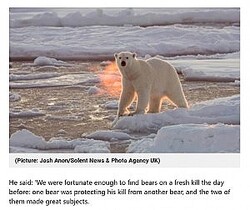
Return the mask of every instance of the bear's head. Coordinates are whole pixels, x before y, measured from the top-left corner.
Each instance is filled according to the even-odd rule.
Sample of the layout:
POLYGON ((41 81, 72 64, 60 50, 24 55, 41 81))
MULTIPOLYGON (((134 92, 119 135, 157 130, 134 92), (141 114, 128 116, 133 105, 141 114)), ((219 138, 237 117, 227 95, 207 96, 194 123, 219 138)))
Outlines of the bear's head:
POLYGON ((126 52, 122 52, 118 53, 115 53, 114 56, 117 64, 120 70, 123 69, 124 69, 131 66, 133 62, 136 57, 136 53, 126 52))

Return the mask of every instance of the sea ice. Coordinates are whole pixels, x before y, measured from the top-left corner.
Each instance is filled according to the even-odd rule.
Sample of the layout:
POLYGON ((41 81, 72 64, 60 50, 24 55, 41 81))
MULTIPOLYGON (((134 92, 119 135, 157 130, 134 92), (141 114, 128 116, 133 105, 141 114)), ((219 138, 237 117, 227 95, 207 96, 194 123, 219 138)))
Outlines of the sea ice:
POLYGON ((51 150, 55 150, 59 151, 63 149, 67 149, 72 151, 73 152, 82 152, 86 153, 90 152, 92 153, 97 152, 101 152, 105 153, 110 152, 110 146, 109 142, 99 141, 101 140, 86 139, 82 138, 71 140, 65 140, 65 139, 61 137, 53 138, 51 140, 47 141, 42 137, 34 134, 28 130, 24 129, 22 129, 12 134, 9 141, 10 149, 10 151, 15 152, 27 151, 28 152, 42 152, 46 151, 48 152, 51 150))
POLYGON ((41 56, 37 57, 34 61, 34 65, 37 66, 69 66, 67 67, 73 66, 73 65, 63 61, 55 59, 56 58, 51 58, 43 56, 41 56))
POLYGON ((155 114, 151 114, 151 113, 143 115, 138 115, 126 117, 120 117, 116 124, 114 125, 114 129, 127 129, 133 132, 147 133, 152 132, 156 132, 162 127, 169 125, 184 124, 191 124, 189 123, 198 124, 206 123, 211 124, 221 123, 230 124, 240 124, 240 95, 235 95, 235 96, 216 99, 198 103, 194 105, 192 105, 189 109, 179 108, 155 114))
POLYGON ((95 139, 100 140, 110 141, 119 140, 125 140, 134 139, 133 137, 126 133, 117 131, 102 130, 98 130, 100 131, 97 131, 85 136, 85 138, 95 139))
POLYGON ((34 117, 44 116, 46 114, 42 111, 38 109, 34 108, 30 110, 12 110, 12 108, 9 112, 9 116, 12 118, 19 118, 34 117))
POLYGON ((9 92, 9 101, 12 102, 18 101, 21 100, 21 96, 19 94, 11 92, 9 92))
POLYGON ((211 125, 205 124, 182 124, 176 125, 168 126, 161 128, 154 139, 145 138, 141 140, 130 145, 127 152, 131 152, 135 153, 140 152, 163 153, 215 153, 228 152, 230 153, 235 152, 239 152, 240 148, 240 138, 239 131, 240 133, 239 125, 235 125, 215 124, 211 125))

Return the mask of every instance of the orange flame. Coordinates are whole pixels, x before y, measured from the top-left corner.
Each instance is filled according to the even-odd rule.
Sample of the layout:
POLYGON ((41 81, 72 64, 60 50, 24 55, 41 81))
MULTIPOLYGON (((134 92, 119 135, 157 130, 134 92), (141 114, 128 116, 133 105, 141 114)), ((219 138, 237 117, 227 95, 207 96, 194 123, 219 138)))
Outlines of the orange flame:
POLYGON ((119 73, 118 69, 115 62, 113 62, 104 67, 103 73, 99 74, 101 81, 101 88, 108 94, 115 97, 119 96, 121 91, 121 77, 119 73))

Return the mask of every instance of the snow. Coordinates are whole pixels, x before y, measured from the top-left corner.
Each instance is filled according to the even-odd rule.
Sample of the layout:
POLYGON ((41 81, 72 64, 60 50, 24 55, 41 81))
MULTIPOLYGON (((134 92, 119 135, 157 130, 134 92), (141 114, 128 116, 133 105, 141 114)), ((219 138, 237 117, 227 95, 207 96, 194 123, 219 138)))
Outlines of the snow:
POLYGON ((9 75, 9 79, 10 81, 21 80, 27 80, 42 79, 46 79, 54 77, 57 77, 61 75, 62 74, 60 74, 56 72, 51 72, 47 73, 35 73, 25 74, 21 74, 15 75, 17 74, 11 74, 9 75))
POLYGON ((9 116, 12 118, 29 118, 43 116, 46 114, 44 112, 38 109, 34 108, 30 110, 10 110, 9 112, 9 116))
MULTIPOLYGON (((50 115, 46 116, 46 119, 50 120, 65 121, 76 121, 80 122, 84 120, 84 117, 82 117, 70 114, 71 115, 65 115, 61 116, 55 115, 50 115)), ((56 106, 51 109, 49 110, 59 110, 63 108, 62 106, 56 106)))
POLYGON ((74 151, 77 153, 110 153, 110 144, 107 142, 95 140, 85 140, 82 144, 78 145, 74 148, 74 151))
POLYGON ((141 140, 135 141, 130 144, 127 150, 127 153, 151 153, 152 151, 151 147, 152 149, 154 142, 154 140, 150 138, 144 138, 141 140))
POLYGON ((110 61, 102 61, 100 64, 100 66, 106 67, 107 66, 112 64, 112 62, 110 61))
POLYGON ((240 86, 240 81, 238 80, 236 80, 232 83, 230 83, 231 85, 236 86, 240 86))
POLYGON ((11 135, 10 140, 10 146, 15 147, 25 147, 33 149, 45 149, 46 142, 43 137, 37 136, 32 133, 29 131, 25 129, 23 129, 23 130, 15 132, 15 133, 11 135))
POLYGON ((226 82, 234 82, 235 80, 239 80, 240 76, 240 67, 239 58, 230 58, 226 59, 213 59, 199 60, 195 59, 170 61, 178 70, 180 72, 184 75, 184 79, 187 81, 205 81, 226 82))
POLYGON ((240 148, 240 142, 239 125, 235 125, 215 124, 211 125, 205 124, 181 124, 179 125, 167 126, 160 129, 154 139, 150 139, 146 138, 132 144, 128 147, 128 152, 135 152, 170 153, 208 153, 228 152, 230 153, 235 152, 239 152, 240 148))
POLYGON ((217 123, 234 124, 240 124, 240 95, 230 97, 222 98, 203 102, 193 105, 188 109, 182 108, 178 108, 173 110, 169 110, 164 112, 155 114, 137 115, 130 117, 121 117, 117 122, 114 127, 114 129, 127 129, 133 132, 138 132, 142 133, 155 132, 159 130, 160 128, 168 125, 187 124, 193 123, 198 124, 206 123, 213 124, 217 123))
POLYGON ((85 136, 85 138, 91 138, 95 139, 108 141, 121 140, 126 140, 133 139, 133 137, 128 134, 127 134, 123 132, 113 131, 104 130, 101 130, 97 131, 85 136))
POLYGON ((73 66, 73 65, 63 61, 55 59, 56 58, 51 58, 43 56, 41 56, 37 57, 34 61, 34 65, 39 66, 73 66))
POLYGON ((21 100, 21 96, 19 94, 11 92, 9 92, 9 101, 12 102, 18 101, 21 100))
POLYGON ((156 55, 166 55, 170 56, 181 55, 189 55, 221 53, 227 53, 239 51, 240 47, 240 32, 239 27, 233 26, 227 26, 222 29, 219 28, 194 26, 190 28, 178 25, 174 26, 151 26, 146 28, 125 26, 121 27, 113 26, 94 26, 73 28, 63 27, 59 28, 47 27, 37 27, 34 31, 34 27, 18 28, 10 28, 10 57, 37 57, 41 55, 59 58, 80 58, 91 59, 101 57, 113 58, 113 53, 121 51, 136 51, 141 57, 147 54, 156 55))
POLYGON ((88 93, 90 95, 95 95, 100 93, 103 91, 101 89, 95 86, 93 86, 89 88, 88 93))
MULTIPOLYGON (((26 78, 30 78, 33 77, 33 79, 27 80, 20 80, 12 82, 9 83, 10 88, 33 88, 52 87, 65 86, 83 84, 88 85, 99 82, 99 80, 96 76, 91 73, 87 74, 81 73, 69 74, 56 76, 56 73, 46 73, 42 74, 26 75, 26 78), (46 78, 47 79, 43 78, 42 79, 43 75, 50 76, 54 75, 55 77, 46 78)), ((20 78, 21 77, 15 76, 16 78, 20 78)))
POLYGON ((114 53, 125 50, 137 52, 140 56, 165 55, 171 56, 190 55, 224 53, 238 52, 240 48, 240 30, 239 26, 240 18, 240 13, 239 9, 226 9, 220 8, 210 9, 206 8, 200 9, 119 9, 111 9, 59 10, 26 10, 10 9, 10 57, 38 57, 33 64, 40 65, 69 65, 60 61, 54 60, 46 57, 65 58, 77 58, 100 59, 101 57, 112 58, 114 53))
POLYGON ((107 142, 105 142, 97 140, 89 139, 85 139, 81 138, 68 141, 60 137, 59 139, 54 138, 49 141, 44 141, 46 140, 42 137, 34 134, 28 130, 24 129, 23 129, 19 131, 18 131, 11 135, 9 143, 10 147, 10 151, 15 152, 44 152, 43 150, 65 149, 72 150, 72 152, 83 153, 93 153, 98 152, 106 153, 110 152, 110 144, 107 142))
POLYGON ((200 8, 178 9, 171 9, 163 8, 159 9, 155 8, 145 9, 134 9, 130 8, 128 9, 124 8, 108 9, 52 9, 35 10, 29 9, 15 8, 10 10, 10 27, 13 28, 17 27, 40 26, 69 27, 78 27, 94 25, 105 25, 114 26, 131 25, 135 26, 140 25, 140 26, 163 25, 181 23, 187 24, 202 23, 234 23, 239 24, 240 18, 239 9, 208 8, 198 9, 200 8))
POLYGON ((118 108, 118 101, 117 100, 113 100, 111 101, 107 101, 103 106, 104 108, 109 109, 113 109, 117 110, 118 108))

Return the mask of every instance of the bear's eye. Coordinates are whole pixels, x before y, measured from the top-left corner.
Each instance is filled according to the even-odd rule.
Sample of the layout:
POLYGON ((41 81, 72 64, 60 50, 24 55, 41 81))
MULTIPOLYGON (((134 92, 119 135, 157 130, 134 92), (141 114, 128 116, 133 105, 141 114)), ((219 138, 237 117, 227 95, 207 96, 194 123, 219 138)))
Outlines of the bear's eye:
POLYGON ((128 57, 125 58, 128 59, 128 57))
POLYGON ((121 59, 121 57, 118 58, 121 59))

